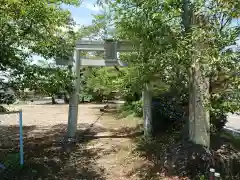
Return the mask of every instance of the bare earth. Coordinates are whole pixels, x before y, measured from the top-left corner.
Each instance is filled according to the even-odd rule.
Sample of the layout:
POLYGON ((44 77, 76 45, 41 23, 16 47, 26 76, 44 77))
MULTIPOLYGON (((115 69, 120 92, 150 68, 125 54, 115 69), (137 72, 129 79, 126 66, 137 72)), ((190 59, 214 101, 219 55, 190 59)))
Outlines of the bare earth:
MULTIPOLYGON (((44 179, 81 180, 85 179, 102 180, 133 180, 146 179, 139 175, 139 169, 145 163, 144 159, 133 153, 135 146, 134 140, 139 136, 139 126, 141 122, 139 119, 129 118, 131 119, 117 119, 115 114, 109 113, 103 113, 98 110, 103 104, 99 105, 95 104, 89 104, 85 105, 79 105, 78 126, 78 138, 77 143, 73 146, 66 146, 62 138, 66 135, 66 129, 68 114, 68 105, 20 105, 12 107, 15 109, 23 109, 23 114, 24 136, 25 164, 24 168, 14 176, 14 173, 10 173, 13 177, 9 178, 7 174, 5 179, 15 179, 16 175, 22 179, 44 179)), ((18 126, 17 115, 0 115, 1 146, 0 152, 2 156, 6 156, 7 152, 8 146, 12 146, 12 151, 18 151, 17 147, 18 143, 18 126)), ((140 169, 140 174, 145 174, 144 169, 140 169)))

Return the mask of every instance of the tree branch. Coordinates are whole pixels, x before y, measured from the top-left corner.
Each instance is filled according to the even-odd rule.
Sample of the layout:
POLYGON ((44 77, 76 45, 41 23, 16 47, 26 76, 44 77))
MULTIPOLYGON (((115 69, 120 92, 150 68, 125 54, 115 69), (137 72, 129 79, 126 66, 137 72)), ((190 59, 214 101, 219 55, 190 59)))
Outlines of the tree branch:
POLYGON ((119 73, 124 74, 117 66, 114 66, 114 67, 119 73))
POLYGON ((223 23, 224 19, 224 15, 223 15, 221 20, 220 29, 220 33, 222 31, 229 22, 231 22, 232 18, 230 15, 226 20, 225 23, 223 23))

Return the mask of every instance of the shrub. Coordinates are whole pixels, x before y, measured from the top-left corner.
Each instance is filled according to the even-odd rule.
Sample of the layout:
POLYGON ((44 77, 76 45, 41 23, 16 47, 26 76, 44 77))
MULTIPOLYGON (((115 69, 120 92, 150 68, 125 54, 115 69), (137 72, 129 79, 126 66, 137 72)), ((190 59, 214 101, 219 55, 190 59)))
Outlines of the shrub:
POLYGON ((132 114, 138 117, 142 117, 143 115, 142 102, 141 100, 139 101, 127 102, 122 105, 119 110, 120 114, 121 117, 125 117, 132 114))
POLYGON ((176 94, 170 91, 160 95, 157 97, 153 98, 152 103, 152 116, 153 130, 153 134, 155 134, 161 132, 167 132, 165 131, 180 129, 182 126, 186 111, 185 105, 186 101, 182 96, 176 96, 176 94))
MULTIPOLYGON (((186 118, 188 118, 188 111, 189 107, 188 102, 188 90, 183 88, 179 88, 178 90, 174 89, 171 89, 165 92, 162 92, 156 95, 152 99, 152 112, 153 134, 164 132, 172 130, 177 130, 181 129, 186 118)), ((212 132, 219 132, 225 125, 227 121, 227 115, 225 114, 230 111, 224 106, 225 100, 224 94, 215 98, 211 100, 212 108, 210 111, 210 120, 212 129, 212 132)), ((142 108, 142 101, 125 102, 121 109, 122 115, 126 116, 132 114, 136 115, 140 117, 143 115, 142 108)))

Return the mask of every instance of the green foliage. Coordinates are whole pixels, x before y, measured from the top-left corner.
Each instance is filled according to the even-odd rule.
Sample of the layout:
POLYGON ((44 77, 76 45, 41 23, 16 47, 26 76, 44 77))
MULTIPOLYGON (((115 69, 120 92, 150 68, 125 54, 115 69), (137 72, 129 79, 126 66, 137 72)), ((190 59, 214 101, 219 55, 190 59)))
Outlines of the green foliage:
POLYGON ((71 93, 72 86, 71 81, 72 83, 73 78, 70 72, 67 68, 62 68, 51 65, 42 66, 38 65, 26 65, 24 69, 24 73, 20 75, 17 71, 11 82, 13 84, 17 87, 22 90, 29 88, 29 90, 33 90, 37 94, 47 95, 52 96, 60 92, 64 92, 68 94, 70 91, 71 93))
POLYGON ((141 101, 136 101, 124 103, 120 108, 119 110, 120 114, 120 117, 125 117, 131 115, 137 116, 138 117, 142 117, 143 113, 142 105, 142 101, 140 100, 141 101))
POLYGON ((118 74, 115 72, 117 71, 112 68, 103 68, 99 69, 93 69, 91 73, 92 73, 91 78, 88 79, 87 84, 88 86, 93 88, 93 92, 99 92, 100 94, 107 95, 111 93, 113 91, 117 89, 114 89, 114 86, 117 82, 117 78, 118 74))
POLYGON ((37 53, 45 57, 49 58, 58 56, 63 53, 60 51, 68 51, 62 48, 58 49, 58 47, 65 47, 62 45, 66 45, 66 42, 59 37, 58 34, 61 33, 63 28, 65 28, 67 32, 70 32, 73 22, 68 11, 64 10, 60 7, 61 3, 73 4, 77 4, 76 0, 71 0, 66 1, 58 0, 49 1, 45 0, 42 1, 34 0, 30 2, 22 0, 3 0, 0 4, 0 14, 1 18, 0 29, 1 29, 0 36, 0 45, 1 59, 0 68, 4 70, 9 67, 12 68, 16 68, 20 66, 22 61, 28 57, 32 53, 37 53))
MULTIPOLYGON (((11 104, 15 102, 16 100, 15 92, 14 91, 10 85, 9 83, 5 83, 0 81, 0 104, 11 104)), ((0 110, 0 112, 3 112, 3 110, 0 110)))
POLYGON ((232 11, 229 11, 229 7, 225 2, 221 1, 218 3, 212 0, 207 9, 202 1, 196 1, 189 7, 192 12, 195 19, 190 27, 191 31, 187 31, 183 28, 182 5, 182 1, 161 1, 153 0, 141 2, 130 0, 120 0, 113 3, 109 2, 110 14, 105 12, 96 17, 96 24, 101 24, 102 29, 107 22, 111 22, 116 25, 114 38, 119 39, 131 40, 134 45, 135 53, 121 53, 120 58, 124 61, 128 63, 128 67, 120 70, 123 73, 111 72, 106 68, 97 71, 97 76, 91 76, 87 83, 90 90, 94 86, 99 94, 109 94, 110 91, 118 90, 122 98, 128 102, 121 109, 125 115, 135 113, 139 114, 134 102, 139 102, 144 82, 150 82, 153 86, 153 98, 158 101, 159 105, 153 105, 153 111, 154 121, 158 123, 155 127, 161 126, 167 129, 167 126, 174 127, 168 122, 182 121, 182 118, 187 116, 188 108, 188 102, 189 68, 196 66, 196 61, 201 64, 200 69, 205 77, 210 79, 210 101, 205 100, 206 106, 210 110, 211 118, 211 122, 215 129, 219 130, 226 124, 226 113, 239 111, 240 107, 239 96, 233 96, 240 85, 239 76, 240 65, 238 60, 240 54, 232 51, 223 51, 226 46, 234 44, 239 33, 240 28, 231 26, 231 22, 235 15, 240 10, 236 8, 232 11))
POLYGON ((107 99, 111 98, 113 92, 119 91, 118 87, 119 83, 118 79, 119 75, 119 72, 115 71, 117 70, 113 68, 104 67, 106 68, 86 68, 81 79, 81 87, 80 94, 82 94, 89 97, 90 98, 94 101, 102 101, 103 99, 107 99))
POLYGON ((60 57, 61 58, 68 58, 72 53, 76 37, 79 33, 74 33, 73 28, 74 23, 71 17, 70 12, 61 8, 61 4, 79 5, 79 0, 44 0, 40 1, 36 0, 32 0, 31 2, 23 0, 4 0, 0 2, 0 14, 1 18, 0 29, 1 29, 0 36, 0 53, 1 57, 0 66, 0 71, 7 71, 11 76, 11 80, 12 86, 14 86, 16 90, 26 88, 34 89, 49 94, 60 90, 59 87, 61 85, 65 89, 68 80, 64 80, 66 73, 59 70, 60 69, 38 67, 29 65, 28 60, 32 60, 30 55, 37 54, 47 59, 60 57))
MULTIPOLYGON (((229 112, 237 112, 240 108, 239 98, 225 98, 228 96, 232 96, 240 84, 238 73, 240 69, 239 59, 239 53, 231 51, 224 52, 223 50, 226 46, 234 44, 239 33, 240 28, 231 26, 231 22, 235 15, 240 10, 236 7, 233 11, 229 11, 229 7, 224 1, 217 3, 212 0, 207 9, 202 1, 196 1, 191 5, 195 19, 191 27, 191 32, 183 33, 184 29, 182 26, 182 1, 159 1, 155 0, 140 2, 129 0, 123 0, 110 3, 110 8, 114 13, 112 19, 116 26, 115 33, 115 38, 132 40, 135 46, 135 53, 129 53, 121 54, 121 58, 130 65, 125 72, 124 76, 121 76, 122 80, 117 79, 120 85, 118 87, 126 97, 132 96, 136 92, 140 94, 142 89, 142 84, 146 82, 163 84, 162 91, 167 90, 169 86, 176 90, 181 86, 179 93, 172 94, 184 100, 189 94, 185 91, 188 87, 188 73, 190 66, 195 66, 193 60, 202 64, 201 69, 204 76, 211 79, 211 97, 210 102, 205 103, 210 105, 211 116, 219 120, 219 117, 229 112), (215 16, 217 11, 220 16, 215 16)), ((179 109, 177 104, 174 108, 179 109)), ((232 6, 237 6, 233 2, 232 6)))
POLYGON ((11 75, 11 82, 15 87, 17 89, 29 88, 41 93, 48 94, 54 94, 60 91, 71 92, 71 78, 67 69, 51 66, 40 66, 30 65, 32 60, 31 55, 39 55, 45 58, 45 62, 51 59, 61 58, 62 59, 67 59, 72 55, 76 40, 84 36, 89 36, 97 32, 99 27, 91 26, 83 27, 78 31, 75 30, 75 23, 73 20, 69 11, 62 8, 62 4, 74 5, 77 6, 81 2, 77 0, 41 0, 43 1, 34 0, 30 2, 23 0, 4 0, 0 2, 0 14, 1 18, 0 29, 1 29, 0 36, 0 53, 1 55, 0 70, 5 71, 7 70, 11 75))

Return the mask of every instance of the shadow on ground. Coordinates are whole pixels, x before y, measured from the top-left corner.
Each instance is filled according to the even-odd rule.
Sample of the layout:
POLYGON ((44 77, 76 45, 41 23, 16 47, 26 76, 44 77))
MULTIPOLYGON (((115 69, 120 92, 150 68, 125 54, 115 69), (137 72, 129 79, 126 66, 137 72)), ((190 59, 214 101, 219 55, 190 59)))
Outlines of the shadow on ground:
POLYGON ((162 175, 169 178, 174 177, 195 179, 198 173, 207 174, 210 167, 214 167, 222 175, 223 179, 232 179, 239 180, 240 158, 240 154, 236 146, 239 142, 232 145, 233 139, 222 136, 212 138, 212 149, 208 152, 203 148, 188 142, 181 141, 180 131, 173 134, 161 134, 153 139, 146 139, 142 137, 142 124, 135 127, 124 127, 116 129, 112 129, 97 125, 81 124, 82 131, 79 129, 76 142, 70 143, 65 138, 66 124, 59 124, 51 127, 51 129, 35 136, 29 137, 38 128, 34 126, 26 126, 23 130, 25 135, 24 142, 24 151, 25 165, 20 169, 18 164, 19 158, 19 145, 18 138, 19 126, 0 126, 0 130, 1 134, 0 139, 0 161, 6 168, 1 175, 2 179, 18 179, 23 180, 48 179, 52 180, 59 179, 75 180, 76 179, 95 179, 100 180, 106 179, 109 170, 98 164, 96 161, 110 153, 120 150, 119 147, 107 149, 102 146, 95 146, 91 141, 95 139, 117 139, 113 141, 119 141, 118 137, 131 139, 135 148, 131 156, 143 158, 144 162, 140 165, 136 167, 126 175, 129 179, 134 178, 145 180, 149 180, 160 179, 162 175))
MULTIPOLYGON (((59 124, 59 125, 52 127, 51 130, 46 132, 39 137, 33 138, 25 138, 24 147, 24 153, 25 164, 23 168, 19 168, 18 162, 19 158, 17 153, 19 152, 18 147, 18 141, 13 141, 5 147, 5 162, 3 159, 3 164, 6 169, 2 173, 1 177, 5 177, 2 179, 35 179, 66 179, 104 179, 104 169, 103 169, 95 164, 95 161, 98 157, 98 153, 99 149, 90 149, 86 148, 87 139, 81 138, 74 143, 68 143, 64 138, 66 127, 65 125, 59 124), (12 163, 9 162, 12 157, 12 163)), ((1 127, 0 129, 8 128, 4 132, 9 131, 13 133, 15 130, 16 136, 11 138, 17 140, 18 128, 1 127)), ((89 131, 79 131, 78 134, 81 135, 86 134, 93 135, 97 132, 89 131)), ((32 128, 24 127, 25 134, 31 133, 32 128)), ((3 155, 2 146, 1 149, 1 154, 3 155)))
POLYGON ((1 144, 0 149, 0 161, 5 167, 5 169, 1 171, 1 175, 2 179, 16 179, 23 180, 27 179, 31 180, 40 179, 65 179, 69 180, 74 179, 96 179, 98 180, 105 179, 106 170, 95 162, 100 156, 104 155, 104 148, 98 147, 90 147, 86 145, 93 139, 100 138, 134 138, 142 134, 138 127, 130 128, 125 127, 121 129, 108 129, 95 125, 88 129, 89 124, 80 124, 87 129, 83 130, 79 130, 78 133, 76 142, 69 143, 65 138, 66 126, 65 124, 59 124, 50 128, 52 129, 39 134, 35 137, 27 137, 27 135, 31 135, 32 131, 36 129, 36 126, 24 127, 23 130, 25 135, 24 140, 24 156, 25 164, 21 169, 19 163, 19 141, 18 137, 19 127, 0 126, 1 133, 6 132, 0 138, 0 142, 6 142, 5 144, 1 144), (107 132, 106 131, 111 133, 106 135, 101 135, 101 132, 107 132), (7 141, 3 141, 6 136, 9 137, 7 141), (11 138, 9 135, 11 132, 11 138), (100 136, 96 135, 100 133, 100 136))
POLYGON ((136 143, 136 147, 135 152, 145 158, 147 161, 140 167, 128 174, 130 178, 134 174, 143 180, 152 179, 150 180, 159 179, 162 177, 181 179, 195 179, 199 180, 201 175, 208 177, 209 169, 214 167, 220 174, 223 179, 235 180, 240 179, 240 151, 235 148, 232 144, 234 140, 227 140, 220 136, 212 138, 211 142, 212 142, 211 148, 209 151, 202 147, 186 141, 181 140, 180 137, 181 137, 180 132, 176 132, 173 134, 162 134, 153 139, 138 138, 134 139, 134 143, 136 143))

